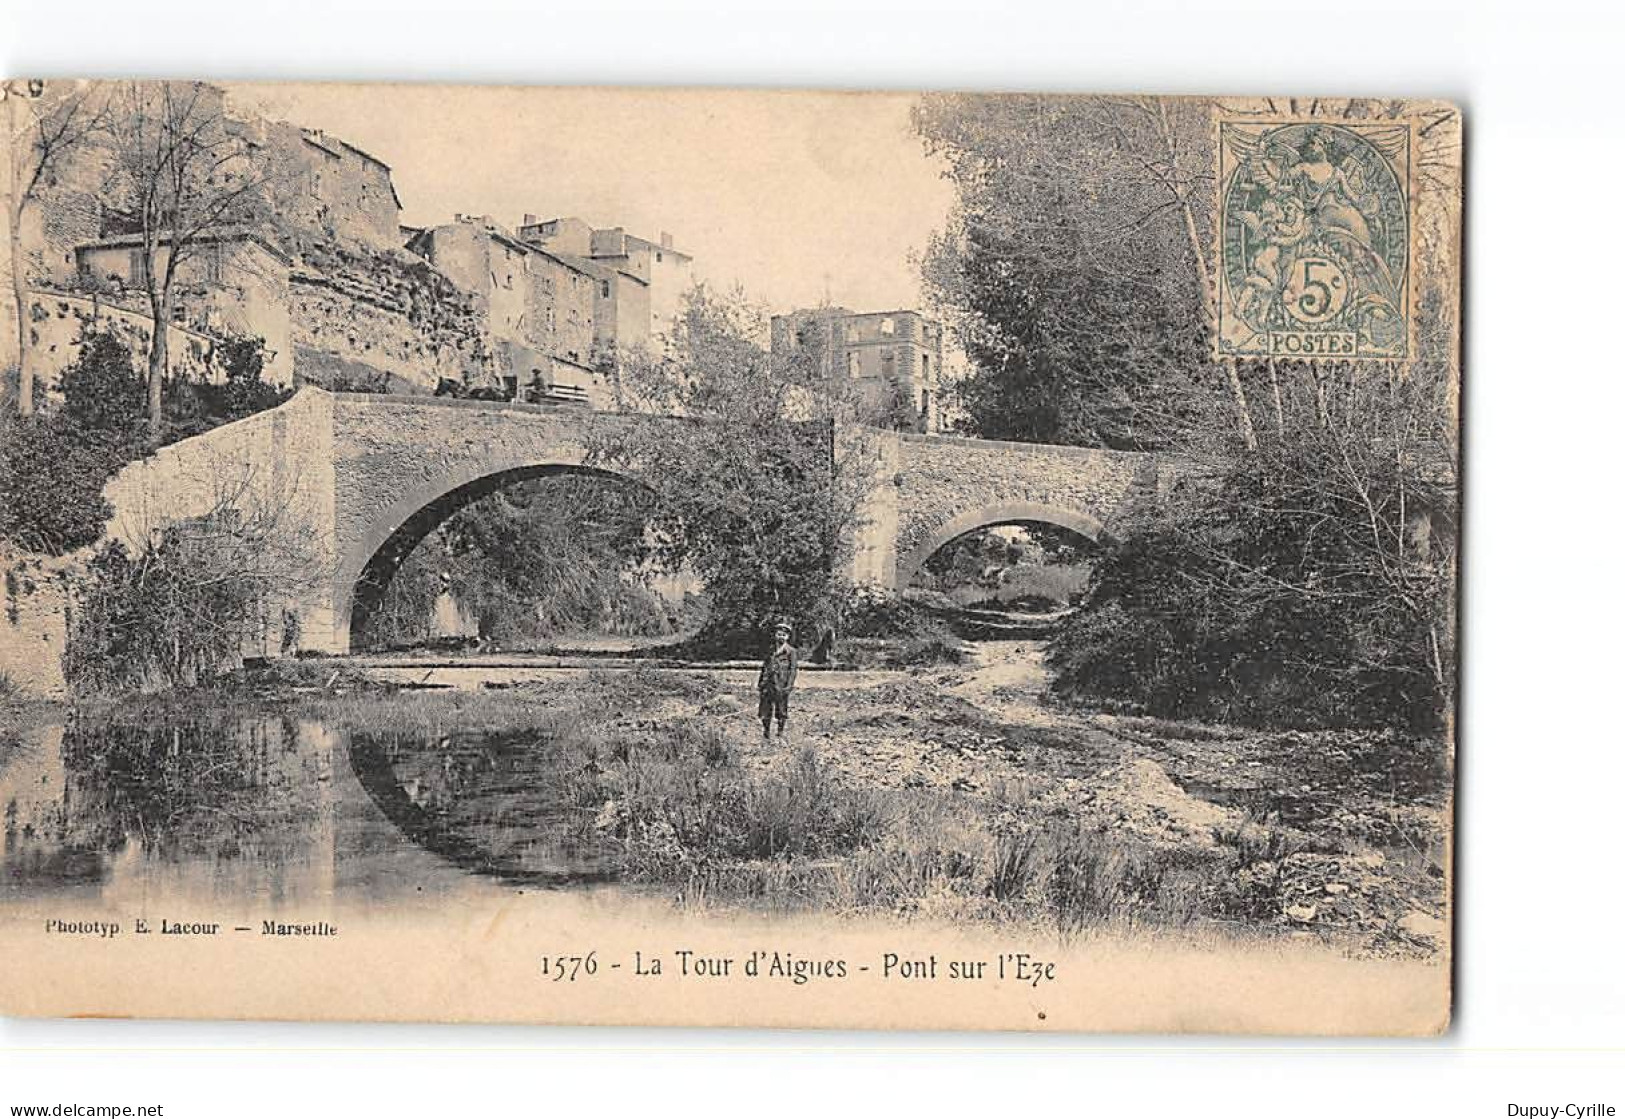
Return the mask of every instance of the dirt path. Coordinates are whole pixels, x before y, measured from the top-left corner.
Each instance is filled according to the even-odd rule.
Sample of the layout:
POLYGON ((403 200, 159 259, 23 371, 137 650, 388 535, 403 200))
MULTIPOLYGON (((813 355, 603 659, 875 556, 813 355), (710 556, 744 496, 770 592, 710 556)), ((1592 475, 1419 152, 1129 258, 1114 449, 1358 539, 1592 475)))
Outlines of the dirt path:
POLYGON ((1066 714, 1047 704, 1048 673, 1044 663, 1045 642, 1031 641, 968 642, 972 658, 962 669, 962 678, 945 686, 948 693, 962 698, 998 715, 1000 719, 1026 726, 1042 727, 1083 726, 1086 720, 1066 714))

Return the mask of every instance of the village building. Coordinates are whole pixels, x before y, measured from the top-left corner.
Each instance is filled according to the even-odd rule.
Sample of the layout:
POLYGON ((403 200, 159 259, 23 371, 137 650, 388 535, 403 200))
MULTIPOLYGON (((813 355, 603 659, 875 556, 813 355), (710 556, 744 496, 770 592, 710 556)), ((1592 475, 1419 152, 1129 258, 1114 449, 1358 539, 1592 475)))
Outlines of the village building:
POLYGON ((596 229, 580 218, 566 216, 539 222, 534 214, 526 214, 517 232, 521 240, 593 269, 599 283, 595 310, 597 346, 606 354, 637 349, 661 349, 673 335, 682 300, 691 283, 692 256, 676 248, 671 234, 662 232, 656 242, 627 233, 623 227, 596 229))
POLYGON ((855 312, 841 306, 798 310, 771 318, 770 331, 772 352, 779 360, 795 353, 812 353, 826 376, 844 375, 856 383, 861 401, 870 409, 886 416, 894 425, 928 433, 940 430, 941 324, 914 310, 855 312))
POLYGON ((599 408, 609 407, 611 396, 603 366, 598 330, 603 270, 582 260, 523 242, 485 216, 458 215, 454 222, 414 232, 407 247, 431 263, 453 283, 473 294, 486 315, 499 375, 507 390, 527 398, 586 403, 599 408))
MULTIPOLYGON (((190 246, 177 264, 173 324, 198 335, 219 338, 259 337, 265 341, 264 380, 285 386, 293 384, 294 354, 289 309, 290 257, 260 232, 240 229, 206 233, 190 246)), ((81 244, 74 249, 79 292, 110 296, 127 314, 133 308, 145 313, 146 264, 140 234, 125 234, 81 244)), ((169 257, 167 242, 160 244, 155 255, 155 268, 166 269, 169 257)))
MULTIPOLYGON (((674 328, 693 259, 664 234, 654 241, 568 217, 540 223, 530 214, 517 233, 484 216, 459 215, 453 221, 424 228, 403 227, 401 202, 389 164, 339 136, 238 111, 219 87, 193 85, 201 116, 217 120, 260 179, 250 211, 231 226, 207 230, 184 259, 175 281, 171 370, 178 375, 219 377, 208 356, 218 338, 259 337, 266 342, 266 380, 285 385, 311 383, 347 391, 428 393, 448 384, 605 408, 613 407, 612 374, 620 355, 660 350, 674 328)), ((37 376, 48 386, 73 357, 85 328, 115 328, 140 358, 152 331, 138 224, 115 207, 106 187, 116 176, 111 145, 87 143, 42 184, 23 229, 30 296, 38 305, 28 334, 37 376)))
POLYGON ((346 141, 319 131, 281 122, 237 121, 236 130, 266 171, 267 195, 281 235, 347 242, 383 251, 399 248, 401 203, 388 164, 346 141))

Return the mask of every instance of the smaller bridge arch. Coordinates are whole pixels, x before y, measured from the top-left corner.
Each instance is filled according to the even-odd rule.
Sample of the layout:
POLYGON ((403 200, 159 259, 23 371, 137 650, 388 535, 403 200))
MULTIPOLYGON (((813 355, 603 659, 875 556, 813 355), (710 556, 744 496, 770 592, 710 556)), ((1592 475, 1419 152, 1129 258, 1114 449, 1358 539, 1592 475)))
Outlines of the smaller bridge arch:
POLYGON ((1011 501, 987 505, 959 514, 929 533, 904 556, 897 563, 896 586, 899 591, 906 588, 935 552, 958 537, 982 528, 1011 523, 1043 523, 1069 530, 1092 541, 1103 542, 1110 538, 1099 519, 1084 511, 1030 501, 1011 501))

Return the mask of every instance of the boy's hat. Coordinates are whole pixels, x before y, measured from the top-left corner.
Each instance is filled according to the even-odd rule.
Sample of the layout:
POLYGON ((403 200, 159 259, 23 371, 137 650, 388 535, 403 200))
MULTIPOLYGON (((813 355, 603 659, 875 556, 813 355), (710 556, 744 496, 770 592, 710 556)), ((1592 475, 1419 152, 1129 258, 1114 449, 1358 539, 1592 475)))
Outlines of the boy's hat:
POLYGON ((781 621, 774 626, 774 633, 782 633, 789 634, 792 628, 788 622, 781 621))

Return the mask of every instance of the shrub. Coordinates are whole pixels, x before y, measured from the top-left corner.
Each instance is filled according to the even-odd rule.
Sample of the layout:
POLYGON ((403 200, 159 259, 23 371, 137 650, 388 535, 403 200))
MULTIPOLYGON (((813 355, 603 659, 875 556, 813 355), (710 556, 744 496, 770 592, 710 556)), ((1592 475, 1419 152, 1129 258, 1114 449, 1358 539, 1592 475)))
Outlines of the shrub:
POLYGON ((1004 579, 992 596, 1001 605, 1027 604, 1045 606, 1066 606, 1087 588, 1090 569, 1085 565, 1035 565, 1023 564, 1009 569, 1004 579))
POLYGON ((101 535, 112 510, 103 497, 103 489, 112 475, 135 455, 134 445, 114 433, 83 428, 62 411, 10 418, 0 435, 5 445, 0 451, 0 536, 29 551, 59 555, 96 541, 101 535))
POLYGON ((127 342, 114 333, 91 331, 81 336, 78 356, 62 373, 60 383, 65 413, 81 430, 98 433, 114 433, 126 437, 140 429, 146 410, 146 385, 144 375, 137 371, 127 342))
POLYGON ((892 664, 903 667, 921 667, 933 665, 964 663, 968 654, 964 644, 942 621, 931 619, 928 624, 922 627, 923 631, 901 641, 886 659, 892 664))
POLYGON ((877 449, 858 427, 846 427, 837 441, 835 422, 852 414, 859 397, 852 379, 828 377, 813 345, 776 355, 760 343, 770 332, 765 308, 700 287, 693 289, 674 323, 667 353, 658 359, 626 354, 618 371, 625 410, 641 409, 700 421, 675 425, 624 424, 593 431, 590 463, 635 477, 650 497, 651 537, 669 568, 690 567, 710 589, 712 605, 700 645, 724 652, 756 653, 766 630, 782 619, 813 640, 836 627, 845 584, 839 572, 863 499, 875 478, 872 461, 877 449))
POLYGON ((792 762, 762 775, 741 772, 728 745, 715 736, 691 732, 657 738, 663 749, 643 749, 624 743, 618 748, 617 769, 604 780, 610 800, 600 822, 621 838, 626 848, 628 869, 636 876, 658 880, 678 878, 726 862, 843 855, 875 841, 885 830, 886 810, 880 797, 836 784, 811 750, 802 751, 792 762))
POLYGON ((1029 830, 999 836, 994 849, 992 869, 988 885, 988 893, 998 901, 1011 901, 1023 895, 1036 878, 1039 867, 1037 834, 1029 830))
POLYGON ((91 331, 83 335, 77 357, 61 374, 62 405, 27 417, 6 416, 0 460, 0 535, 26 550, 58 555, 98 540, 111 510, 101 495, 106 483, 121 467, 146 451, 142 424, 145 405, 145 380, 136 372, 127 344, 113 333, 91 331))
POLYGON ((1203 503, 1132 529, 1096 561, 1083 607, 1064 624, 1048 650, 1055 690, 1099 706, 1166 717, 1214 719, 1251 725, 1436 727, 1444 709, 1429 618, 1431 589, 1418 579, 1415 608, 1399 609, 1395 591, 1359 574, 1338 557, 1308 555, 1295 526, 1266 523, 1235 526, 1236 510, 1256 506, 1229 494, 1216 506, 1203 503))
POLYGON ((913 666, 963 662, 966 654, 964 646, 946 622, 925 608, 886 589, 872 585, 861 585, 850 590, 839 610, 840 625, 843 636, 882 644, 879 659, 892 665, 913 666))
POLYGON ((628 488, 588 478, 566 476, 522 482, 477 500, 454 513, 407 556, 357 624, 356 640, 367 648, 416 643, 431 637, 431 617, 437 597, 448 588, 463 611, 475 620, 480 637, 506 647, 544 643, 559 636, 582 631, 637 636, 665 636, 676 631, 679 613, 630 568, 642 558, 644 518, 639 495, 628 488))
POLYGON ((288 590, 295 578, 271 541, 266 525, 250 522, 233 509, 169 526, 160 540, 133 555, 118 540, 105 545, 88 562, 62 663, 70 686, 78 693, 103 693, 189 685, 239 666, 246 638, 262 630, 268 597, 272 589, 288 590))
MULTIPOLYGON (((147 453, 145 376, 137 370, 127 342, 114 332, 89 330, 81 336, 78 355, 60 374, 61 405, 27 417, 6 417, 0 461, 0 535, 27 550, 57 555, 92 543, 100 537, 111 510, 101 495, 108 481, 124 466, 147 453)), ((223 386, 177 382, 166 395, 166 441, 186 437, 285 401, 289 393, 263 383, 263 341, 251 339, 217 343, 227 378, 223 386)))
POLYGON ((1143 920, 1172 925, 1185 924, 1206 913, 1215 881, 1225 873, 1225 864, 1199 851, 1180 848, 1162 848, 1096 831, 1077 830, 1052 837, 1051 869, 1046 892, 1048 909, 1060 928, 1065 932, 1108 921, 1143 920))
POLYGON ((1278 826, 1258 822, 1249 816, 1236 825, 1215 829, 1214 838, 1221 848, 1229 852, 1232 860, 1230 872, 1216 892, 1214 907, 1221 915, 1257 920, 1272 920, 1281 913, 1284 884, 1281 871, 1283 861, 1303 848, 1303 843, 1278 826))
POLYGON ((293 391, 263 382, 265 342, 257 336, 216 340, 212 358, 225 374, 222 382, 177 380, 169 386, 164 399, 165 425, 164 442, 174 442, 277 406, 291 397, 293 391))

